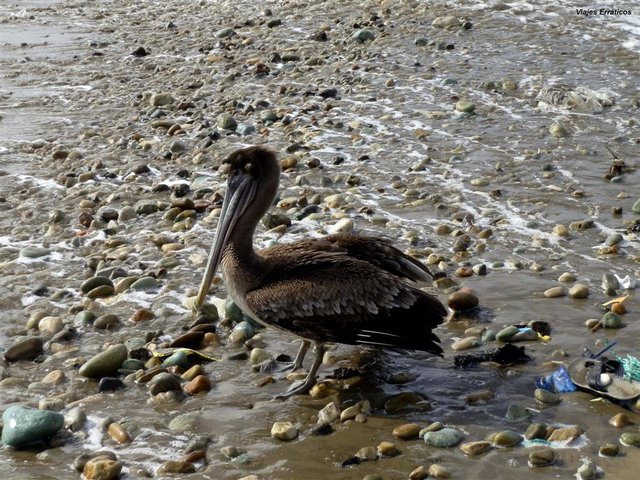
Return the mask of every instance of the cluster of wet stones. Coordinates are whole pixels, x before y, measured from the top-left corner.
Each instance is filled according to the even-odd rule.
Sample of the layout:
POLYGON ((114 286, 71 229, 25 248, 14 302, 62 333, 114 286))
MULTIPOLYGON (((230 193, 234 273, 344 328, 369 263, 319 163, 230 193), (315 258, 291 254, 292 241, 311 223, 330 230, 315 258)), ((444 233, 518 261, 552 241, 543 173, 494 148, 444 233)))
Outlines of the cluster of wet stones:
MULTIPOLYGON (((77 375, 93 381, 98 392, 105 393, 138 385, 148 392, 149 402, 160 405, 181 403, 187 396, 204 395, 214 386, 202 364, 219 361, 220 342, 245 346, 244 350, 229 356, 226 360, 246 360, 264 375, 255 387, 264 386, 274 381, 269 372, 276 365, 291 358, 272 358, 256 324, 243 314, 231 299, 217 301, 217 305, 206 304, 186 332, 170 340, 159 341, 158 336, 132 337, 121 343, 113 343, 89 358, 67 361, 78 368, 77 375)), ((471 439, 461 427, 435 422, 422 426, 414 423, 400 424, 389 433, 389 438, 376 445, 364 445, 342 462, 345 468, 363 463, 380 461, 380 469, 384 471, 384 458, 401 455, 407 442, 422 441, 425 445, 438 449, 459 448, 467 457, 479 457, 490 451, 520 448, 529 441, 528 464, 536 468, 554 466, 559 460, 557 449, 577 443, 585 431, 579 426, 561 426, 532 423, 522 431, 511 429, 496 431, 485 438, 471 439)), ((36 408, 19 405, 7 408, 3 415, 2 443, 15 448, 29 447, 34 444, 61 445, 86 435, 87 419, 81 400, 67 404, 57 397, 44 397, 36 408)), ((271 437, 278 442, 291 442, 307 435, 331 435, 336 429, 349 428, 350 424, 365 423, 374 412, 367 399, 344 407, 330 399, 342 390, 354 387, 360 380, 357 375, 340 380, 326 380, 315 385, 309 395, 316 399, 327 399, 328 403, 319 411, 317 425, 304 431, 295 419, 274 422, 270 430, 271 437)), ((101 317, 83 309, 73 317, 72 326, 37 309, 28 320, 30 328, 38 331, 39 335, 22 339, 4 352, 5 360, 11 363, 36 360, 55 351, 57 344, 69 341, 89 325, 102 329, 117 328, 119 319, 104 320, 101 327, 95 326, 101 317)), ((452 350, 461 350, 494 343, 537 341, 539 335, 549 335, 549 326, 544 322, 531 322, 523 332, 521 327, 507 326, 495 333, 486 327, 473 326, 467 329, 464 338, 453 343, 452 350)), ((74 465, 88 479, 117 479, 123 468, 123 462, 111 450, 100 450, 78 456, 74 465)), ((206 457, 210 438, 196 436, 186 447, 181 459, 163 462, 156 470, 156 475, 193 473, 206 457)), ((453 314, 451 321, 456 321, 455 314, 473 316, 481 306, 477 295, 469 289, 459 289, 449 295, 448 305, 453 314)), ((125 422, 106 417, 99 426, 105 438, 117 445, 127 445, 136 438, 125 422)), ((429 411, 429 400, 408 392, 389 398, 383 407, 386 414, 396 414, 408 406, 429 411)), ((613 427, 627 430, 620 435, 619 442, 628 447, 640 447, 640 435, 627 429, 634 423, 628 415, 620 412, 609 420, 613 427)), ((449 467, 435 463, 418 466, 407 474, 410 479, 449 478, 454 474, 449 467)), ((552 408, 562 402, 562 395, 536 388, 533 396, 541 408, 552 408)), ((89 298, 96 289, 106 286, 113 288, 106 277, 94 276, 82 283, 80 290, 89 298)), ((530 420, 531 411, 513 403, 507 410, 505 417, 508 422, 530 420)), ((58 368, 51 371, 37 383, 41 385, 61 385, 70 373, 58 368)), ((583 480, 599 478, 601 471, 595 462, 585 461, 576 470, 583 480)), ((472 405, 490 401, 494 396, 489 390, 470 393, 466 401, 472 405)), ((605 443, 599 447, 599 454, 611 457, 620 455, 618 443, 605 443)), ((241 458, 245 453, 233 446, 224 446, 220 451, 231 460, 241 458)), ((142 322, 154 315, 148 309, 138 309, 129 321, 142 322)), ((382 475, 369 474, 365 479, 386 478, 382 475)), ((292 373, 289 380, 300 378, 301 373, 292 373)), ((561 281, 576 281, 563 274, 561 281)))
MULTIPOLYGON (((562 462, 561 449, 582 442, 585 431, 578 425, 549 425, 531 422, 523 431, 508 429, 493 432, 483 439, 473 440, 462 429, 436 421, 425 426, 414 423, 398 424, 388 435, 388 439, 374 445, 361 446, 353 455, 342 462, 342 466, 352 466, 367 462, 380 461, 383 465, 384 459, 401 455, 404 448, 409 448, 413 442, 420 442, 436 449, 452 449, 457 447, 466 457, 480 457, 493 450, 508 452, 527 443, 529 452, 527 458, 528 465, 533 468, 549 467, 562 462)), ((317 426, 308 432, 309 435, 329 435, 337 428, 348 428, 351 423, 365 423, 371 411, 369 400, 363 400, 341 410, 335 402, 330 402, 318 412, 317 426)), ((436 463, 418 466, 406 475, 411 480, 422 480, 428 478, 446 479, 456 476, 449 467, 436 463)), ((296 440, 301 433, 292 421, 281 421, 273 424, 271 434, 273 438, 283 442, 296 440)), ((599 466, 590 460, 584 460, 577 469, 577 477, 585 480, 598 478, 603 474, 599 466)), ((531 416, 529 411, 517 405, 510 405, 505 416, 508 422, 528 420, 531 416)), ((605 457, 614 457, 620 454, 620 446, 614 442, 600 445, 599 454, 605 457)), ((631 424, 629 417, 622 412, 613 416, 608 422, 613 426, 621 429, 631 424)), ((491 392, 484 391, 471 393, 466 400, 471 403, 486 401, 491 398, 491 392)), ((638 445, 638 434, 626 432, 621 435, 620 443, 627 446, 638 445)), ((368 474, 362 480, 384 480, 384 475, 368 474)))

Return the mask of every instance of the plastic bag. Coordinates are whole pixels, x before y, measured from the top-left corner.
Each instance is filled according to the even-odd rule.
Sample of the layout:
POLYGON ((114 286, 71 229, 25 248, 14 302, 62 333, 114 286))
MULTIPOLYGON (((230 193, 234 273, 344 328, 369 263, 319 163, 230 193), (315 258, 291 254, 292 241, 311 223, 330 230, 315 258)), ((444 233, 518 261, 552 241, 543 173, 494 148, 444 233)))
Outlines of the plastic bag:
POLYGON ((564 366, 561 366, 558 370, 544 377, 542 377, 536 380, 536 386, 542 389, 557 393, 573 392, 577 390, 576 386, 573 382, 568 372, 564 366))

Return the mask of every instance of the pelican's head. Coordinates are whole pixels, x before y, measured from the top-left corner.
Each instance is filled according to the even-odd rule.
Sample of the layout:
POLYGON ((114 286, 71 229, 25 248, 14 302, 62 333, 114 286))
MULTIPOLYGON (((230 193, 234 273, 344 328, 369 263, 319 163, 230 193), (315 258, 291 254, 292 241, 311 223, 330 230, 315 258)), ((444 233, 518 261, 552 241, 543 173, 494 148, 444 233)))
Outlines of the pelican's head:
POLYGON ((241 231, 243 235, 252 236, 256 225, 260 219, 266 212, 275 198, 279 184, 280 166, 275 153, 263 146, 253 146, 233 151, 223 163, 229 165, 227 187, 214 241, 210 253, 199 291, 195 301, 195 308, 199 308, 203 303, 223 254, 225 247, 230 241, 236 231, 241 231))

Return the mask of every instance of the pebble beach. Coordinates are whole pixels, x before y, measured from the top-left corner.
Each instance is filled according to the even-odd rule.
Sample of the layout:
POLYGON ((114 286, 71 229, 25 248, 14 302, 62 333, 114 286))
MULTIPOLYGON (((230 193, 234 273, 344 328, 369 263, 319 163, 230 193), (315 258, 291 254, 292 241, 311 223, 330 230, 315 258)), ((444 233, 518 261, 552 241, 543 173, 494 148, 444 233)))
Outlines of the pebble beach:
POLYGON ((637 286, 640 281, 640 124, 640 9, 604 2, 615 13, 580 13, 574 2, 377 1, 349 2, 146 1, 28 0, 0 4, 0 409, 2 416, 1 477, 44 479, 62 478, 109 479, 166 478, 244 480, 345 479, 367 480, 596 478, 635 479, 640 458, 640 401, 621 402, 587 391, 553 392, 535 381, 615 343, 605 355, 640 359, 637 286), (420 286, 449 306, 450 318, 436 330, 445 353, 443 359, 416 352, 393 352, 342 345, 330 346, 312 393, 283 400, 273 399, 305 374, 278 371, 296 354, 298 339, 254 324, 228 297, 219 275, 199 316, 191 311, 217 223, 226 182, 225 158, 237 148, 264 143, 277 152, 283 170, 278 198, 256 233, 257 248, 340 232, 382 236, 426 264, 436 276, 432 284, 420 286), (467 361, 506 347, 518 352, 518 361, 500 363, 467 361))

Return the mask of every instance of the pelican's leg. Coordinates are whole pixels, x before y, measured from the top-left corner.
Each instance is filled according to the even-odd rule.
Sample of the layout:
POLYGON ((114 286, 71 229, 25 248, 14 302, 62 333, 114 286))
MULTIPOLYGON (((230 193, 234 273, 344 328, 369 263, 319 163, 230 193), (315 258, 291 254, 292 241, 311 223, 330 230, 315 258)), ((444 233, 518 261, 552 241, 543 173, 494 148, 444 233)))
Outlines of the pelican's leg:
POLYGON ((306 377, 302 382, 302 383, 291 388, 283 394, 276 397, 278 399, 285 399, 291 396, 303 394, 307 393, 313 386, 316 380, 316 374, 322 363, 325 351, 324 345, 320 343, 316 342, 314 346, 314 361, 306 377))
POLYGON ((285 363, 285 366, 277 371, 283 372, 288 371, 295 371, 303 368, 303 361, 311 343, 308 340, 302 339, 302 342, 294 360, 292 363, 285 363))
POLYGON ((292 368, 293 371, 303 368, 303 361, 308 350, 311 344, 310 340, 302 339, 300 347, 294 360, 292 368))

